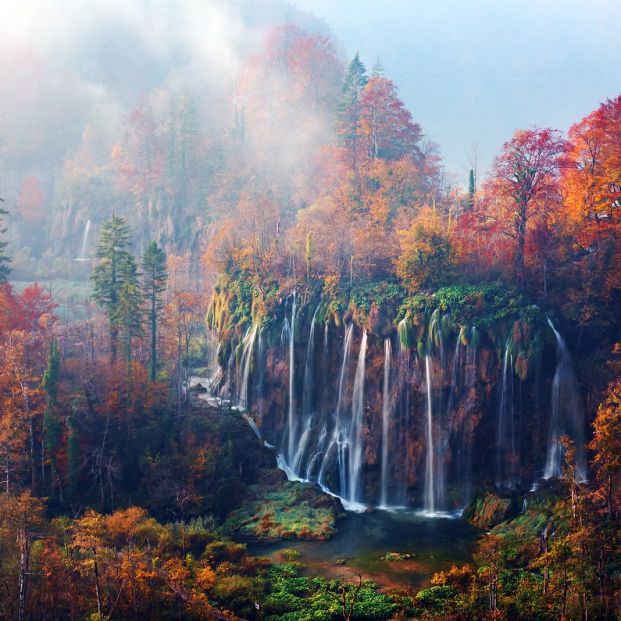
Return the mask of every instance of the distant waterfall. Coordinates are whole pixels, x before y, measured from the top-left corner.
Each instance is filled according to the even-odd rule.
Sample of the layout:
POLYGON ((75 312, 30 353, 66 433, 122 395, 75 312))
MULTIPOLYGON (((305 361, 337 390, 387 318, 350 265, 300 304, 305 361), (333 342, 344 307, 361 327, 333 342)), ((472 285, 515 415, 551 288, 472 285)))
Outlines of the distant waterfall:
POLYGON ((92 220, 88 219, 85 226, 80 254, 77 260, 80 261, 87 261, 88 259, 87 255, 89 238, 91 226, 91 221, 92 220))
POLYGON ((424 498, 424 511, 428 513, 434 513, 436 506, 436 497, 434 467, 434 456, 433 419, 432 382, 431 360, 428 354, 425 357, 425 373, 426 395, 426 458, 425 475, 424 498))
POLYGON ((363 461, 364 449, 363 427, 364 409, 364 390, 367 342, 367 332, 364 331, 361 342, 353 389, 352 404, 352 414, 348 440, 349 472, 349 502, 360 502, 359 493, 359 482, 363 461))
POLYGON ((381 475, 381 485, 380 506, 384 507, 388 506, 389 463, 389 436, 390 420, 392 408, 390 392, 391 344, 390 337, 384 339, 384 370, 382 400, 382 432, 381 475))
POLYGON ((497 427, 496 466, 496 484, 497 488, 506 487, 513 487, 515 474, 517 456, 515 443, 514 384, 513 356, 511 350, 511 342, 509 336, 505 346, 500 399, 498 411, 497 427))
POLYGON ((579 393, 577 381, 571 355, 564 340, 549 318, 547 322, 553 331, 557 342, 557 365, 553 381, 550 424, 546 464, 544 475, 545 479, 560 476, 562 467, 563 450, 560 439, 563 435, 568 435, 575 442, 577 477, 582 480, 586 480, 587 476, 586 459, 584 448, 584 422, 582 405, 579 393))

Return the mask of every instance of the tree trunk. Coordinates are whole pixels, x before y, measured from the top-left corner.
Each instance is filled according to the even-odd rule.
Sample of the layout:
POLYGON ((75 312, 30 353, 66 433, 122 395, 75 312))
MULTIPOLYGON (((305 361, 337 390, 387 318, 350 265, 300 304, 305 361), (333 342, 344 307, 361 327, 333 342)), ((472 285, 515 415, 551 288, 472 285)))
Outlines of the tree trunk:
MULTIPOLYGON (((27 579, 29 559, 29 543, 25 525, 21 526, 19 534, 20 556, 19 582, 18 621, 23 621, 25 617, 25 609, 26 597, 27 579)), ((25 514, 22 519, 25 520, 25 514)))
POLYGON ((150 318, 151 322, 151 357, 150 378, 152 382, 155 380, 157 363, 156 340, 157 315, 156 312, 156 299, 155 292, 153 292, 151 302, 151 314, 150 318))
POLYGON ((528 202, 524 199, 520 199, 517 206, 518 208, 516 226, 517 248, 515 260, 516 275, 520 283, 523 284, 525 279, 525 246, 527 219, 527 212, 528 202))

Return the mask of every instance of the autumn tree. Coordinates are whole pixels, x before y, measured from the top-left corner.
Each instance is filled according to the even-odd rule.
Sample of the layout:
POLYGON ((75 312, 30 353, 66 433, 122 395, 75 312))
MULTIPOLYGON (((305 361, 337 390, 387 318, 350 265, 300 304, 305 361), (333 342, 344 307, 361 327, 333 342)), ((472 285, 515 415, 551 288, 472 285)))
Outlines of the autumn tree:
POLYGON ((566 142, 556 130, 536 128, 516 131, 512 139, 503 145, 502 151, 495 159, 488 191, 500 202, 506 201, 506 214, 498 217, 509 217, 512 223, 511 234, 515 242, 514 267, 516 276, 522 284, 525 280, 525 251, 530 219, 538 209, 545 212, 558 196, 558 180, 567 146, 566 142))
POLYGON ((0 610, 4 617, 22 621, 27 618, 27 608, 30 592, 30 581, 33 575, 31 564, 32 547, 36 539, 41 538, 44 534, 44 506, 43 501, 33 496, 29 490, 19 495, 0 494, 0 556, 4 559, 17 559, 15 570, 4 573, 3 569, 9 567, 8 563, 2 563, 0 570, 2 574, 3 590, 3 596, 0 600, 0 610))
POLYGON ((396 85, 390 79, 380 76, 370 77, 364 87, 361 98, 359 115, 360 119, 360 138, 365 149, 366 156, 372 159, 382 158, 388 160, 396 160, 406 156, 415 157, 422 134, 419 125, 413 122, 411 114, 398 95, 396 85))
POLYGON ((150 372, 151 381, 155 381, 157 366, 157 329, 158 319, 162 311, 164 302, 161 295, 166 291, 167 278, 166 255, 163 249, 158 246, 156 242, 152 241, 143 252, 142 263, 142 288, 148 306, 147 310, 151 334, 151 349, 150 372))
POLYGON ((453 270, 453 260, 451 254, 451 247, 446 228, 436 211, 430 208, 426 208, 421 210, 409 228, 399 231, 400 253, 396 263, 396 272, 406 286, 409 291, 414 292, 423 287, 437 286, 451 277, 453 270))
POLYGON ((594 435, 589 447, 594 453, 593 463, 596 468, 597 479, 603 490, 607 509, 610 516, 619 519, 621 515, 621 379, 617 378, 610 385, 605 399, 600 405, 594 423, 594 435))
POLYGON ((580 324, 592 323, 598 317, 600 322, 609 320, 611 296, 621 289, 621 184, 621 97, 602 103, 598 109, 570 128, 568 160, 562 172, 561 186, 565 207, 563 222, 563 232, 570 241, 562 257, 568 276, 569 287, 563 290, 563 305, 580 324))
POLYGON ((18 200, 18 213, 28 222, 33 223, 37 221, 41 218, 44 201, 44 195, 39 178, 35 175, 30 175, 24 179, 22 183, 18 200))

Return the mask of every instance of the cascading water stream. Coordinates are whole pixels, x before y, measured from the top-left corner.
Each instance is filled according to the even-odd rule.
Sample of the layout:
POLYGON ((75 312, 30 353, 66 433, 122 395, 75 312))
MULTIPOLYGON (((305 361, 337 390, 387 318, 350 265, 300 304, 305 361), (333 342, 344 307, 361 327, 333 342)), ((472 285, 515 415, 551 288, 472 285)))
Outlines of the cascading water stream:
POLYGON ((250 375, 250 370, 253 354, 255 341, 258 331, 258 323, 253 323, 246 333, 242 341, 242 354, 240 368, 241 373, 238 376, 238 405, 244 409, 248 409, 248 390, 250 375))
POLYGON ((505 346, 501 391, 501 395, 498 412, 497 433, 496 476, 496 485, 499 489, 504 486, 511 487, 515 484, 514 477, 515 473, 516 459, 514 420, 514 384, 513 355, 511 351, 511 341, 509 336, 505 346))
POLYGON ((424 499, 424 512, 431 514, 435 513, 436 502, 435 493, 434 458, 433 418, 432 385, 432 381, 431 360, 428 354, 425 357, 425 373, 426 395, 427 400, 426 407, 426 461, 425 476, 424 499))
POLYGON ((77 261, 88 261, 87 254, 89 237, 91 226, 91 221, 92 220, 88 219, 85 225, 80 255, 77 259, 77 261))
POLYGON ((288 337, 289 335, 289 390, 288 413, 288 439, 287 462, 291 464, 294 456, 295 438, 296 435, 295 430, 296 425, 295 416, 295 406, 294 402, 295 396, 295 332, 296 310, 296 295, 294 291, 293 298, 291 316, 291 322, 288 337))
POLYGON ((320 306, 318 304, 312 316, 306 353, 305 362, 303 391, 302 404, 302 421, 303 429, 299 438, 294 435, 294 445, 297 446, 291 467, 298 477, 300 476, 301 468, 308 444, 312 435, 312 426, 313 414, 312 407, 314 388, 314 378, 313 374, 314 354, 315 324, 315 319, 320 306))
POLYGON ((563 453, 563 448, 560 440, 563 435, 568 435, 574 442, 576 453, 576 472, 579 479, 587 480, 586 458, 584 449, 583 410, 572 358, 564 340, 548 317, 548 323, 555 335, 557 346, 557 366, 553 380, 550 425, 546 464, 544 474, 545 479, 560 476, 561 472, 563 453))
MULTIPOLYGON (((471 428, 468 424, 465 428, 467 435, 461 442, 460 460, 460 470, 462 474, 462 502, 464 506, 471 500, 472 494, 472 447, 473 441, 471 428)), ((477 350, 477 331, 475 325, 471 329, 468 344, 466 348, 465 387, 468 392, 465 403, 470 404, 470 394, 475 385, 477 372, 476 362, 477 350)))
POLYGON ((386 338, 384 342, 384 371, 383 382, 382 405, 382 443, 381 466, 381 484, 380 507, 388 507, 389 464, 389 438, 390 420, 392 409, 390 394, 391 351, 392 351, 390 338, 386 338))
POLYGON ((352 413, 348 441, 348 473, 349 477, 348 500, 354 503, 360 502, 360 495, 359 482, 363 461, 364 448, 363 427, 364 405, 364 388, 366 363, 367 333, 365 329, 362 337, 354 383, 352 401, 352 413))
POLYGON ((334 419, 334 426, 331 440, 324 454, 318 478, 318 482, 320 486, 325 487, 324 477, 331 453, 335 449, 337 453, 337 457, 339 474, 341 495, 345 492, 345 469, 344 450, 345 450, 341 427, 341 407, 346 379, 349 373, 349 366, 351 347, 353 336, 353 324, 349 324, 345 331, 342 360, 339 379, 338 397, 334 419))

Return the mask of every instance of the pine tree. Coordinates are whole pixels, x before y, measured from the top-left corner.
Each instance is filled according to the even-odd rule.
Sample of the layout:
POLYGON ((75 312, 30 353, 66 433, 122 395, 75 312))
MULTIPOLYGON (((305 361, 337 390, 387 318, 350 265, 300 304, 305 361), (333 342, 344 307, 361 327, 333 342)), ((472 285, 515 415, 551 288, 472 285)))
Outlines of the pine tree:
POLYGON ((107 315, 109 326, 111 361, 116 362, 120 327, 128 325, 128 314, 130 307, 135 306, 133 288, 138 289, 138 282, 136 262, 132 254, 128 251, 130 235, 129 229, 124 219, 116 216, 113 212, 111 220, 103 225, 99 244, 97 248, 96 256, 99 261, 93 270, 91 277, 94 287, 93 299, 103 308, 107 315), (123 294, 123 309, 120 308, 123 294))
POLYGON ((152 382, 155 378, 157 367, 157 327, 158 319, 163 307, 163 301, 161 295, 166 289, 167 280, 166 255, 163 249, 153 240, 144 251, 142 261, 142 290, 147 303, 147 310, 151 334, 151 354, 150 375, 152 382))
MULTIPOLYGON (((0 283, 7 282, 10 271, 9 262, 10 264, 10 258, 4 254, 7 246, 7 242, 3 240, 0 243, 0 283)), ((4 225, 3 220, 4 216, 8 215, 7 211, 0 208, 0 234, 4 234, 7 229, 4 225)))
POLYGON ((469 174, 468 200, 468 209, 472 210, 474 206, 476 187, 475 174, 473 169, 470 169, 469 174))
POLYGON ((384 69, 383 65, 382 65, 379 57, 377 57, 375 65, 373 67, 371 75, 373 77, 384 77, 385 70, 384 69))
POLYGON ((141 292, 140 287, 137 267, 132 256, 132 261, 128 265, 119 292, 119 302, 115 312, 115 322, 122 334, 125 345, 125 351, 128 367, 131 362, 132 356, 132 341, 134 337, 142 335, 142 323, 143 303, 144 299, 141 292))
POLYGON ((353 170, 357 170, 358 133, 360 128, 360 112, 362 92, 368 80, 365 67, 357 52, 350 64, 343 89, 343 97, 342 102, 339 108, 340 130, 341 140, 351 153, 351 162, 353 170))

